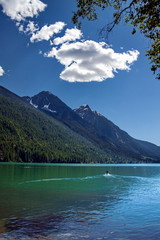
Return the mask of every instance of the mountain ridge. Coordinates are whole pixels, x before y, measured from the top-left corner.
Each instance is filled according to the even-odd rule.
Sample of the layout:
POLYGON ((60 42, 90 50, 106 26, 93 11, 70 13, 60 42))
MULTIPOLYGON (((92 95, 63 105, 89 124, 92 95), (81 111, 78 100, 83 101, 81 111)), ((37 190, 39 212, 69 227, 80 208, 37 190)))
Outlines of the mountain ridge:
MULTIPOLYGON (((160 147, 146 141, 143 141, 132 138, 128 133, 122 130, 117 126, 101 114, 96 111, 93 111, 87 104, 80 107, 74 110, 69 107, 61 100, 50 92, 48 91, 43 91, 37 94, 32 97, 24 96, 26 97, 20 97, 8 90, 0 86, 0 94, 8 99, 16 100, 13 107, 18 111, 17 104, 21 104, 26 110, 26 107, 33 110, 34 114, 42 113, 43 117, 38 118, 46 118, 50 120, 57 121, 61 124, 62 128, 66 128, 78 137, 82 138, 90 143, 96 149, 98 149, 94 152, 99 151, 101 156, 103 155, 105 160, 100 159, 103 162, 113 162, 117 163, 130 162, 134 163, 137 162, 160 162, 160 147)), ((24 120, 23 113, 21 113, 22 123, 24 120)), ((60 146, 64 151, 64 147, 60 146)), ((61 135, 62 139, 65 137, 61 135)), ((78 151, 76 155, 79 155, 78 151)), ((41 129, 38 130, 41 132, 41 129)), ((33 122, 31 125, 33 126, 33 122)), ((82 155, 84 156, 84 152, 82 155)), ((32 116, 31 121, 32 123, 32 116)), ((91 162, 91 156, 90 159, 91 162)))
POLYGON ((76 113, 69 107, 60 99, 56 96, 52 94, 47 91, 43 91, 39 93, 28 99, 28 97, 23 97, 23 100, 27 99, 26 100, 26 101, 31 103, 32 106, 36 108, 50 116, 62 122, 71 129, 95 144, 98 144, 98 146, 102 146, 102 149, 107 148, 113 144, 106 138, 104 142, 100 133, 86 121, 85 121, 76 113))
POLYGON ((91 108, 87 105, 83 105, 78 108, 74 110, 80 116, 85 120, 92 125, 101 132, 104 136, 108 136, 117 146, 119 148, 124 150, 127 149, 132 152, 132 151, 142 154, 140 155, 146 154, 150 156, 158 157, 159 159, 160 153, 160 147, 154 144, 149 142, 136 139, 132 137, 126 132, 122 130, 112 122, 105 117, 101 114, 100 114, 96 111, 91 110, 91 108))
MULTIPOLYGON (((0 160, 0 161, 31 162, 66 163, 76 163, 107 162, 110 156, 105 152, 100 149, 87 140, 70 129, 62 123, 27 104, 22 100, 18 98, 18 102, 16 94, 14 100, 12 93, 7 91, 7 89, 5 89, 7 93, 7 97, 0 93, 0 160)), ((0 86, 0 92, 2 92, 0 86)))
POLYGON ((149 158, 154 158, 160 160, 160 148, 153 144, 146 141, 137 140, 132 137, 126 132, 122 130, 112 122, 105 117, 101 114, 96 111, 91 110, 88 104, 86 104, 74 110, 71 109, 56 96, 51 93, 47 91, 43 91, 30 98, 30 102, 32 99, 32 105, 36 106, 40 110, 61 121, 65 124, 70 128, 78 133, 92 142, 97 144, 102 150, 106 151, 110 151, 120 155, 125 156, 142 159, 143 160, 149 158), (73 113, 75 113, 81 118, 79 118, 73 113), (52 97, 53 101, 54 102, 50 101, 52 97))

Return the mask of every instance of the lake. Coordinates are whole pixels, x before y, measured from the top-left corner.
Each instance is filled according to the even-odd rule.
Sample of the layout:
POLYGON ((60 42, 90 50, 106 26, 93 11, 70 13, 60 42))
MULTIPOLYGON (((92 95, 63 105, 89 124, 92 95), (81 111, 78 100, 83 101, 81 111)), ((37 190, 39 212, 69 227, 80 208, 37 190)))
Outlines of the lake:
POLYGON ((106 165, 92 164, 88 165, 46 164, 16 164, 0 163, 0 239, 19 239, 28 240, 32 239, 63 240, 76 240, 87 239, 92 240, 96 239, 123 240, 144 240, 155 240, 160 239, 160 164, 151 164, 133 165, 129 164, 123 165, 106 165), (105 176, 106 169, 110 174, 105 176))

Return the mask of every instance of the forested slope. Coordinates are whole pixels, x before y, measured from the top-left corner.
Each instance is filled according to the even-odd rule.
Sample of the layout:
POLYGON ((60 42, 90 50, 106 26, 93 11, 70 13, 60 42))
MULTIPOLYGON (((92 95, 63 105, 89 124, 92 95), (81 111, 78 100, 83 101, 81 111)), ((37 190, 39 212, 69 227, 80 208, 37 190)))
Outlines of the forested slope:
POLYGON ((3 161, 34 162, 103 162, 111 161, 110 154, 105 153, 97 147, 85 139, 74 132, 58 121, 50 117, 28 105, 19 100, 12 98, 7 97, 0 95, 0 160, 3 161))
POLYGON ((158 163, 160 160, 160 147, 153 144, 135 139, 131 137, 102 115, 90 109, 88 105, 80 107, 75 112, 59 99, 59 98, 48 92, 42 92, 32 97, 20 97, 6 89, 0 86, 0 161, 31 162, 75 163, 127 163, 154 162, 158 163))

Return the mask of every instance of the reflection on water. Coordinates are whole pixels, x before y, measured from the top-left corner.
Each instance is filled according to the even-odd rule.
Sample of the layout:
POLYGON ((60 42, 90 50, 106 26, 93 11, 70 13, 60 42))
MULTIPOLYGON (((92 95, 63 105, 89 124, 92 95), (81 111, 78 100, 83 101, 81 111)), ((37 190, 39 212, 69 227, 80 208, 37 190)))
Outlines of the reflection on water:
POLYGON ((159 206, 160 192, 160 165, 61 165, 33 164, 0 164, 0 239, 63 239, 119 239, 142 239, 155 240, 160 239, 160 210, 159 206), (105 176, 106 168, 110 175, 105 176))

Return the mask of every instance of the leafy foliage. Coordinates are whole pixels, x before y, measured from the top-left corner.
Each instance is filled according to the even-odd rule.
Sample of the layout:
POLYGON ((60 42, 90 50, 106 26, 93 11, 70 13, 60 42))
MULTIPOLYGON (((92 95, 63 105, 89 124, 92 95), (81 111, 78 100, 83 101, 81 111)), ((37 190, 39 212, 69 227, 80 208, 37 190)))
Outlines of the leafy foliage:
POLYGON ((72 20, 76 24, 81 25, 81 19, 87 18, 89 21, 93 21, 97 19, 97 7, 104 9, 108 7, 113 7, 113 21, 105 26, 102 31, 104 31, 108 33, 112 31, 115 26, 124 18, 126 23, 133 25, 132 35, 136 33, 137 29, 146 37, 150 39, 150 45, 149 50, 146 51, 146 55, 149 58, 152 65, 151 70, 155 73, 157 73, 157 78, 160 79, 160 75, 159 71, 160 67, 160 5, 159 0, 131 0, 133 1, 125 0, 77 0, 77 10, 74 14, 72 20))

